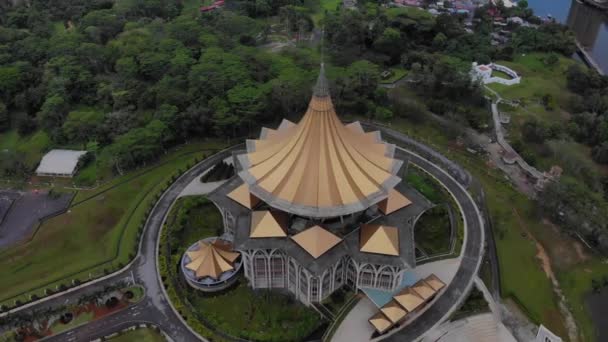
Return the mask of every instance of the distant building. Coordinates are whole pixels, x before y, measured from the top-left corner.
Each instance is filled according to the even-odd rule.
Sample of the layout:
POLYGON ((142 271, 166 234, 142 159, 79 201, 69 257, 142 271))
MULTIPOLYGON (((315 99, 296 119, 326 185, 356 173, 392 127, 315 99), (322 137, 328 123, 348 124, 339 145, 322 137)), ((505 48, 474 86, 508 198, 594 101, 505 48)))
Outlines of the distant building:
POLYGON ((509 17, 508 19, 507 17, 507 22, 519 25, 523 25, 524 24, 524 20, 522 18, 518 17, 509 17))
POLYGON ((474 80, 479 80, 485 84, 498 83, 506 85, 510 85, 519 84, 522 78, 513 70, 505 66, 493 63, 486 65, 478 65, 475 61, 472 65, 471 76, 474 80), (504 73, 511 77, 510 79, 494 76, 492 75, 493 69, 504 73))
POLYGON ((88 151, 80 151, 55 149, 50 151, 44 155, 36 171, 37 176, 62 177, 73 177, 77 170, 78 162, 81 156, 85 155, 88 151))

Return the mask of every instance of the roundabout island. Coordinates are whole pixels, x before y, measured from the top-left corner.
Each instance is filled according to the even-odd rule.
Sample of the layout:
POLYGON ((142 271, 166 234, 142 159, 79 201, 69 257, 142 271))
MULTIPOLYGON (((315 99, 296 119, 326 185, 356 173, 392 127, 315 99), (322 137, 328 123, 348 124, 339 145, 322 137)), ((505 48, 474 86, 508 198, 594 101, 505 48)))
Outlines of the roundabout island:
MULTIPOLYGON (((218 301, 217 295, 226 300, 242 300, 245 307, 256 303, 257 307, 247 313, 253 323, 256 314, 282 320, 281 316, 297 313, 306 324, 284 321, 278 325, 302 330, 288 338, 294 340, 328 337, 327 331, 337 332, 333 340, 346 340, 350 337, 339 330, 337 315, 347 303, 358 302, 351 311, 370 313, 364 321, 348 322, 356 315, 347 315, 341 326, 357 325, 357 330, 349 332, 359 338, 402 341, 419 340, 431 329, 447 319, 468 294, 482 259, 484 235, 481 215, 468 191, 450 174, 455 172, 453 165, 444 165, 442 158, 428 158, 400 146, 408 138, 380 126, 378 131, 365 132, 361 123, 342 124, 334 110, 322 66, 308 109, 299 123, 284 120, 277 129, 262 128, 260 138, 221 152, 186 172, 161 198, 150 216, 159 215, 166 224, 161 234, 157 251, 170 250, 174 253, 161 252, 159 278, 165 295, 171 297, 173 310, 200 340, 218 335, 228 340, 274 340, 285 330, 278 329, 274 334, 239 334, 238 329, 226 329, 227 324, 206 305, 218 301), (449 253, 437 259, 449 258, 448 262, 427 260, 422 265, 413 228, 421 214, 437 205, 409 182, 409 168, 416 168, 426 177, 440 186, 453 205, 452 230, 462 228, 461 234, 452 233, 452 239, 462 236, 449 253), (214 163, 227 161, 233 164, 237 175, 199 192, 221 212, 212 229, 219 235, 191 236, 175 245, 170 208, 188 197, 178 198, 188 184, 194 182, 214 163), (177 257, 179 261, 181 273, 168 272, 177 257), (266 304, 270 301, 281 302, 281 310, 266 304), (397 144, 389 144, 380 139, 382 133, 397 144), (173 239, 173 246, 162 246, 173 239), (191 290, 184 290, 184 280, 191 290), (263 309, 280 311, 280 315, 263 309)), ((277 327, 268 321, 266 327, 271 330, 277 327)), ((181 227, 178 231, 197 228, 181 227)))

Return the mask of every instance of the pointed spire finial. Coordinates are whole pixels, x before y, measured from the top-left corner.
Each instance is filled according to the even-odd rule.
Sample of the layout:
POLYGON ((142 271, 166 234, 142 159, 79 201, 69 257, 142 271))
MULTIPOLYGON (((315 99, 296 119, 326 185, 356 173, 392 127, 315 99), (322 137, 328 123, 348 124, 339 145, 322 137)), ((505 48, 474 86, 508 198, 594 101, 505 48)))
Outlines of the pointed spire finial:
POLYGON ((320 68, 319 74, 314 88, 313 89, 313 95, 319 97, 329 96, 330 95, 329 90, 329 85, 327 79, 325 75, 325 70, 324 63, 321 63, 320 68))

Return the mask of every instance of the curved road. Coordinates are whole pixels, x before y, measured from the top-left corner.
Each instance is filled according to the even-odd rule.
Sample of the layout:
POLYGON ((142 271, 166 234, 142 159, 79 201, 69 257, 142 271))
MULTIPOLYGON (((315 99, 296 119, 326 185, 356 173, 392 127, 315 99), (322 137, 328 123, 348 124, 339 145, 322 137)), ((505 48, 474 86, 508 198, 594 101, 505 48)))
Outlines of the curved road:
MULTIPOLYGON (((94 292, 106 285, 121 281, 133 280, 146 288, 145 298, 139 303, 123 311, 52 337, 45 339, 49 341, 86 341, 108 335, 135 323, 152 323, 158 326, 174 341, 197 341, 201 340, 183 322, 173 310, 164 294, 157 272, 157 239, 165 217, 173 203, 184 188, 206 169, 230 155, 233 150, 242 149, 242 145, 238 145, 208 158, 193 167, 176 180, 161 197, 148 218, 137 258, 127 267, 103 280, 85 284, 78 290, 63 294, 49 300, 42 301, 25 309, 17 309, 16 312, 24 312, 77 302, 79 297, 86 293, 94 292)), ((397 331, 384 339, 388 341, 413 341, 419 339, 431 328, 446 319, 460 304, 468 292, 481 262, 483 251, 483 224, 478 210, 474 202, 465 189, 458 182, 439 167, 414 153, 399 148, 396 152, 423 168, 443 183, 458 201, 464 214, 467 227, 462 262, 452 282, 430 308, 404 329, 397 331)))

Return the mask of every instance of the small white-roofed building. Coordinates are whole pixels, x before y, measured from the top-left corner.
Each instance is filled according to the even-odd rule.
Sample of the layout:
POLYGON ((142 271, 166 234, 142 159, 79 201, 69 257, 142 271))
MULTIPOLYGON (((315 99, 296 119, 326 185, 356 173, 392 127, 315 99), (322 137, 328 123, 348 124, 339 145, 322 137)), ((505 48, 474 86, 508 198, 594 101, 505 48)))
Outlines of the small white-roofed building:
POLYGON ((87 151, 66 150, 58 149, 54 149, 45 154, 36 170, 36 174, 39 176, 64 177, 73 177, 77 170, 78 162, 81 156, 85 155, 87 151))

